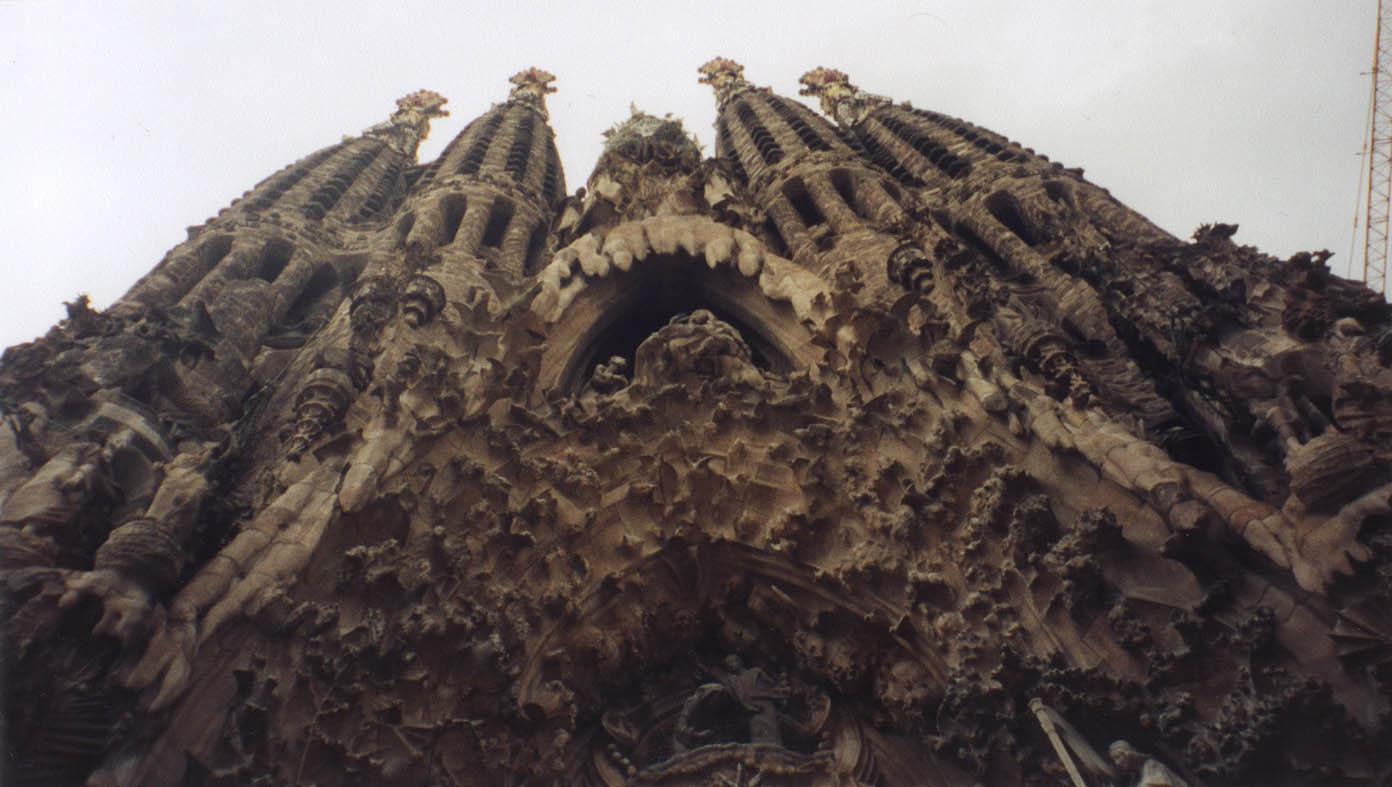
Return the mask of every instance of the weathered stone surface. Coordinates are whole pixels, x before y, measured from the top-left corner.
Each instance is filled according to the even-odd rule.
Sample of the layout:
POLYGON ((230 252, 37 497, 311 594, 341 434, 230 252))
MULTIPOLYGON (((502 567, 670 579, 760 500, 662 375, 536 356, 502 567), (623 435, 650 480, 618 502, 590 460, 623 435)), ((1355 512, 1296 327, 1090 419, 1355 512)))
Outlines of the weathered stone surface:
POLYGON ((716 156, 704 160, 679 121, 638 113, 613 128, 586 189, 568 197, 543 103, 555 77, 533 68, 427 166, 413 154, 444 99, 426 90, 403 99, 392 119, 276 173, 199 229, 106 313, 79 301, 44 339, 7 350, 0 365, 0 616, 5 630, 5 784, 540 784, 643 785, 1377 784, 1387 778, 1392 737, 1392 308, 1362 288, 1329 275, 1323 252, 1280 261, 1231 243, 1232 226, 1203 226, 1190 243, 1169 236, 1080 176, 981 127, 862 92, 841 72, 817 68, 801 81, 833 120, 745 80, 738 64, 718 58, 701 69, 717 93, 716 156))

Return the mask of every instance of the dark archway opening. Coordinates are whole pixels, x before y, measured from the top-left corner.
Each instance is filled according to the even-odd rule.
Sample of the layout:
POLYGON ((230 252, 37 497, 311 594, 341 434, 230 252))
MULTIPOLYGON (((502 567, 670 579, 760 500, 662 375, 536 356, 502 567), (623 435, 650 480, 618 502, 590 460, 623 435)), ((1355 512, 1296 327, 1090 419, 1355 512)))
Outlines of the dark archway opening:
POLYGON ((274 282, 287 265, 293 254, 295 248, 289 243, 280 239, 274 239, 266 244, 264 248, 256 270, 255 276, 267 282, 274 282))
POLYGON ((638 345, 677 316, 705 309, 734 328, 751 350, 751 361, 760 369, 779 374, 790 372, 793 365, 787 354, 781 350, 771 334, 749 310, 741 306, 734 293, 754 285, 746 279, 726 270, 712 271, 703 262, 681 254, 643 262, 630 272, 616 275, 619 290, 617 297, 594 324, 588 338, 568 364, 562 379, 562 390, 572 394, 579 392, 593 375, 596 367, 616 356, 624 358, 632 371, 638 345))
POLYGON ((986 198, 985 205, 989 212, 1004 226, 1031 247, 1036 246, 1040 243, 1039 234, 1025 215, 1017 199, 1007 191, 998 191, 986 198))

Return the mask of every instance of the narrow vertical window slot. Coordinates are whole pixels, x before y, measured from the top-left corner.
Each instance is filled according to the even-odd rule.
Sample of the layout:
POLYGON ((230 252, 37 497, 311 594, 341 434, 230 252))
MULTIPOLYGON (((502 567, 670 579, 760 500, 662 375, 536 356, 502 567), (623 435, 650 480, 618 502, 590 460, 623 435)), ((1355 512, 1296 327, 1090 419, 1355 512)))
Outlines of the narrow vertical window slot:
POLYGON ((529 167, 535 121, 535 117, 531 112, 527 112, 521 118, 516 128, 506 159, 505 168, 516 182, 522 182, 529 167))
POLYGON ((764 222, 763 227, 764 233, 769 244, 778 255, 785 258, 791 257, 787 242, 783 237, 775 221, 770 217, 764 222))
POLYGON ((829 179, 839 196, 858 217, 864 220, 869 219, 861 201, 857 197, 854 181, 850 173, 842 168, 829 172, 829 179))
POLYGON ((268 282, 274 282, 287 264, 294 250, 292 245, 282 240, 272 240, 264 248, 255 273, 256 277, 268 282))
POLYGON ((723 116, 717 121, 717 129, 718 139, 722 141, 725 149, 720 155, 730 166, 735 177, 742 183, 748 183, 748 176, 746 171, 739 159, 730 136, 730 132, 723 116))
POLYGON ((491 207, 481 245, 485 247, 500 248, 502 240, 513 215, 514 208, 511 202, 503 199, 497 199, 491 207))
POLYGON ((504 118, 503 112, 497 112, 485 121, 456 170, 456 174, 466 175, 478 173, 493 138, 504 118))
POLYGON ((868 127, 866 133, 860 138, 860 142, 874 162, 902 183, 912 187, 919 187, 925 185, 922 181, 913 175, 876 137, 877 129, 873 127, 868 127))
POLYGON ((793 108, 780 101, 774 101, 769 103, 773 109, 787 124, 803 143, 813 150, 830 150, 831 146, 807 123, 805 119, 799 116, 793 108))
POLYGON ((528 245, 523 270, 524 275, 533 275, 541 268, 544 261, 543 255, 548 229, 546 222, 538 222, 531 234, 528 245))
POLYGON ((384 169, 374 185, 371 192, 365 200, 357 215, 360 220, 370 218, 385 206, 401 176, 403 165, 400 159, 394 158, 384 169))
POLYGON ((549 201, 558 197, 557 193, 559 186, 559 155, 553 142, 549 142, 547 161, 542 181, 542 191, 545 199, 549 201))
POLYGON ((811 195, 800 178, 792 178, 783 185, 782 192, 797 212, 805 225, 810 228, 825 222, 825 218, 822 214, 811 195))
POLYGON ((289 308, 282 322, 292 326, 302 322, 316 303, 338 283, 338 277, 332 266, 324 264, 319 266, 289 308))
POLYGON ((783 151, 776 141, 759 120, 752 109, 746 104, 742 102, 736 106, 736 116, 749 135, 765 164, 770 165, 778 163, 783 157, 783 151))
POLYGON ((441 246, 447 246, 453 242, 457 234, 467 207, 467 199, 462 195, 451 195, 443 201, 442 209, 441 246))
POLYGON ((233 241, 231 235, 217 235, 199 249, 200 263, 203 270, 212 270, 230 251, 233 241))

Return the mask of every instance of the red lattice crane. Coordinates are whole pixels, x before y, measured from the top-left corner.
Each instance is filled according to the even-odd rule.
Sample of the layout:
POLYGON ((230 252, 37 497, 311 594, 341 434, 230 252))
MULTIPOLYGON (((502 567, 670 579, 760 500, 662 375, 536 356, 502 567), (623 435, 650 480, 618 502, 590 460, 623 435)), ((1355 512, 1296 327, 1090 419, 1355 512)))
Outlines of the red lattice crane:
POLYGON ((1387 268, 1389 233, 1389 206, 1392 202, 1392 5, 1379 0, 1377 29, 1372 67, 1372 91, 1369 130, 1367 141, 1368 163, 1363 273, 1362 279, 1370 289, 1386 294, 1388 290, 1387 268))

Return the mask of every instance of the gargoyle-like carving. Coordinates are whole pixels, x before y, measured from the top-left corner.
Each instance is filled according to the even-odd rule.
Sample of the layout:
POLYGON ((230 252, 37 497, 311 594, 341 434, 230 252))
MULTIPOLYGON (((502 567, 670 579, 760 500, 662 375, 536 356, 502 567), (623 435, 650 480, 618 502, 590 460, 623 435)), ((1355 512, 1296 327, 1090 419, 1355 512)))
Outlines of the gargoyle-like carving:
POLYGON ((627 359, 621 356, 613 356, 605 363, 597 365, 590 379, 589 384, 594 391, 600 394, 612 394, 625 387, 630 383, 629 363, 627 359))
POLYGON ((740 774, 749 779, 763 773, 764 783, 783 784, 785 778, 816 773, 825 777, 837 769, 830 732, 831 702, 825 694, 786 675, 773 675, 758 666, 746 666, 738 656, 730 655, 721 668, 700 668, 704 682, 653 700, 643 707, 625 711, 611 710, 602 716, 602 728, 610 740, 601 757, 626 777, 621 783, 646 785, 745 784, 750 782, 721 780, 740 774))
POLYGON ((328 427, 339 419, 356 396, 365 387, 370 371, 370 364, 362 353, 352 350, 336 350, 325 354, 317 368, 311 373, 295 399, 295 414, 294 429, 287 446, 288 455, 293 458, 299 458, 315 440, 322 436, 328 427))
POLYGON ((789 689, 774 682, 760 667, 746 668, 736 655, 727 659, 724 672, 716 672, 716 682, 703 684, 684 701, 673 735, 674 751, 679 753, 703 745, 720 742, 743 742, 781 745, 778 703, 788 697, 789 689), (722 741, 720 736, 731 736, 734 740, 722 741))
POLYGON ((688 315, 678 315, 639 345, 636 354, 635 373, 638 378, 651 382, 672 382, 688 377, 758 382, 763 377, 753 363, 750 349, 737 330, 702 308, 688 315))
POLYGON ((1328 431, 1298 446, 1289 453, 1286 464, 1289 473, 1292 493, 1312 510, 1333 512, 1363 492, 1376 477, 1374 452, 1367 444, 1350 435, 1332 431, 1328 431))
POLYGON ((114 491, 114 486, 107 465, 107 457, 101 446, 81 441, 64 447, 39 469, 32 478, 9 495, 0 511, 0 534, 23 530, 28 536, 5 537, 7 552, 12 551, 15 558, 23 559, 26 555, 36 561, 51 551, 37 544, 36 539, 73 540, 82 536, 72 530, 78 513, 97 495, 114 491))
POLYGON ((433 279, 424 275, 417 275, 407 282, 402 298, 401 308, 404 321, 412 327, 421 327, 429 323, 445 306, 446 296, 443 287, 433 279))
POLYGON ((933 263, 916 244, 908 243, 898 246, 890 255, 887 262, 889 279, 900 284, 904 289, 926 295, 931 293, 934 285, 933 263))
MULTIPOLYGON (((67 591, 59 603, 67 608, 88 597, 100 600, 103 615, 93 629, 94 633, 112 636, 129 645, 151 617, 155 607, 154 598, 173 587, 192 557, 191 540, 200 510, 211 488, 207 473, 212 448, 210 444, 180 454, 164 466, 162 482, 145 512, 115 528, 97 551, 92 570, 71 575, 66 578, 67 591)), ((158 616, 157 625, 163 625, 162 616, 158 616)))
POLYGON ((392 282, 382 277, 365 277, 359 281, 357 289, 352 298, 349 309, 351 326, 355 334, 366 339, 374 338, 394 313, 397 305, 397 299, 392 282))

